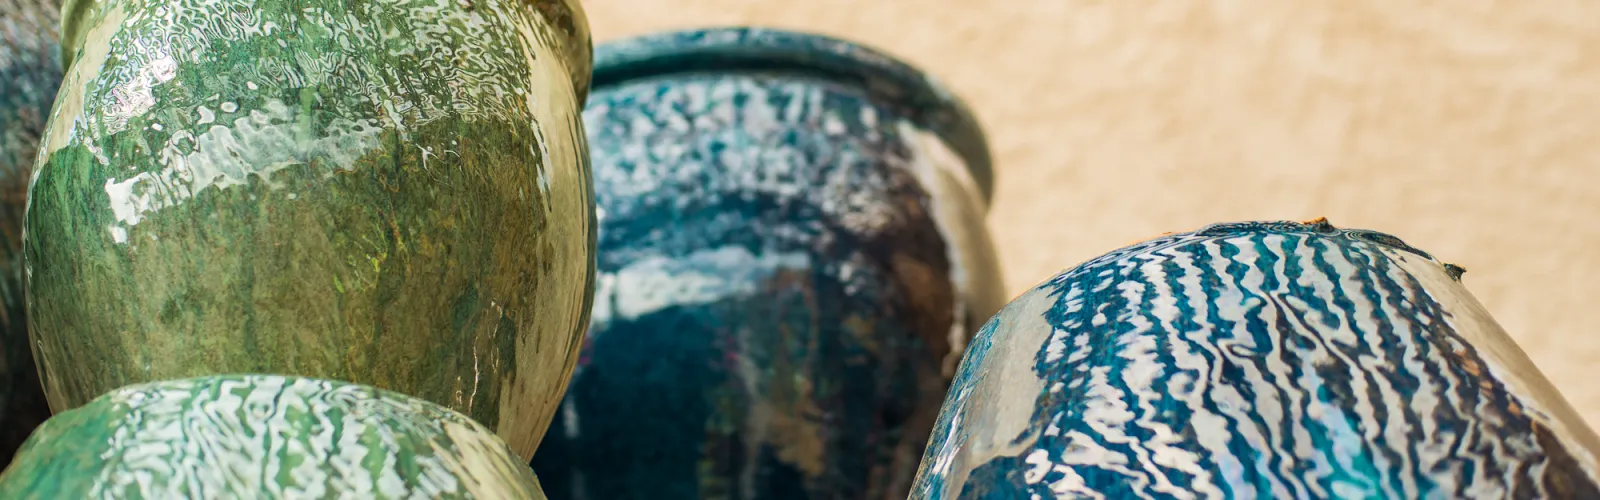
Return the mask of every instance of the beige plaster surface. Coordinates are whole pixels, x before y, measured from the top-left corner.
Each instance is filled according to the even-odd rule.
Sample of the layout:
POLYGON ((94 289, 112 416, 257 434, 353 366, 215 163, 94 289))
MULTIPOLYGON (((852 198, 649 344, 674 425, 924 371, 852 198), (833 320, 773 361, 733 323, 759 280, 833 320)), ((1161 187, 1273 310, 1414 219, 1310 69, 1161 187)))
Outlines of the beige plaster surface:
POLYGON ((990 218, 1011 292, 1017 293, 1069 266, 1136 240, 1222 221, 1327 217, 1336 225, 1384 231, 1469 270, 1464 282, 1590 423, 1600 423, 1600 307, 1595 273, 1600 263, 1600 69, 1600 2, 1573 0, 1482 1, 1072 0, 584 0, 597 42, 658 30, 710 25, 753 24, 825 33, 867 43, 920 65, 968 100, 987 129, 997 161, 997 195, 990 218))

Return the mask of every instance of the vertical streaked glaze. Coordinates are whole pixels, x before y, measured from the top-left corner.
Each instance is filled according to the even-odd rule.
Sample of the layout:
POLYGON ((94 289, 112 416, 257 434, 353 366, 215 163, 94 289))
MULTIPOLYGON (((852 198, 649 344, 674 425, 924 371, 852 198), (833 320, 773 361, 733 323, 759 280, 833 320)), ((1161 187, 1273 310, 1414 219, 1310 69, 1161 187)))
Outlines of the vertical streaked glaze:
POLYGON ((62 76, 57 36, 57 24, 60 7, 57 0, 0 0, 0 470, 6 466, 29 432, 50 415, 29 346, 24 304, 23 282, 22 223, 25 210, 28 180, 45 125, 62 76))
POLYGON ((1123 248, 1068 271, 1014 300, 984 327, 967 352, 924 457, 913 496, 917 499, 1144 498, 1596 498, 1596 437, 1459 281, 1462 272, 1386 234, 1342 229, 1320 222, 1220 224, 1123 248))
POLYGON ((220 373, 280 373, 352 381, 417 396, 464 413, 499 431, 517 452, 530 457, 566 384, 587 319, 593 276, 593 201, 578 101, 591 66, 586 26, 576 3, 568 0, 391 0, 306 2, 287 0, 78 0, 68 9, 71 59, 30 190, 25 239, 29 292, 26 306, 51 407, 66 410, 127 384, 220 373))
POLYGON ((0 497, 11 499, 144 498, 270 498, 471 499, 498 500, 544 499, 536 478, 513 451, 489 429, 459 413, 416 398, 359 385, 296 377, 237 375, 165 381, 122 388, 52 418, 26 443, 14 466, 0 476, 0 497))
POLYGON ((600 209, 599 277, 592 327, 567 397, 533 463, 552 498, 903 499, 951 374, 967 339, 1005 301, 985 223, 988 156, 981 132, 961 104, 912 68, 868 49, 830 38, 762 29, 717 29, 657 35, 598 47, 594 88, 586 114, 600 209))

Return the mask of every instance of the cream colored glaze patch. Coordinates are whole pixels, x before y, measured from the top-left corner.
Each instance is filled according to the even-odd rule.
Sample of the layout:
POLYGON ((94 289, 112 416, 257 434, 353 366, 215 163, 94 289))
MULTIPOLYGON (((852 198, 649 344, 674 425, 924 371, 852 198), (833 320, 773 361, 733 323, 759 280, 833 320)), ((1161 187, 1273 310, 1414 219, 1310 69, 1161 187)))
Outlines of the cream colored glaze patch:
POLYGON ((911 170, 929 195, 931 215, 947 245, 947 254, 951 264, 950 274, 956 289, 955 319, 949 332, 951 349, 941 367, 946 379, 952 376, 976 327, 982 324, 1004 305, 1005 290, 994 245, 987 228, 987 208, 965 162, 952 152, 941 138, 913 127, 910 123, 900 123, 899 127, 901 135, 910 139, 914 152, 911 170))
POLYGON ((1384 252, 1392 258, 1401 269, 1411 274, 1450 315, 1450 323, 1461 337, 1476 348, 1492 377, 1502 382, 1533 414, 1533 418, 1548 426, 1569 449, 1586 470, 1596 470, 1597 457, 1600 453, 1600 438, 1512 339, 1491 315, 1461 283, 1450 278, 1440 262, 1409 253, 1383 248, 1384 252))
MULTIPOLYGON (((592 209, 592 189, 573 190, 563 189, 552 190, 551 186, 590 182, 584 173, 587 169, 587 147, 572 81, 563 57, 554 49, 564 46, 558 34, 543 17, 529 16, 530 23, 517 23, 531 70, 530 88, 524 90, 527 103, 536 120, 537 146, 543 161, 536 186, 549 214, 563 214, 592 209)), ((583 314, 561 315, 576 322, 541 321, 539 330, 519 336, 517 349, 521 352, 567 351, 564 368, 555 380, 533 380, 518 378, 502 391, 499 432, 510 446, 525 458, 531 458, 556 410, 578 359, 580 341, 590 318, 587 310, 583 314), (523 425, 516 423, 525 420, 543 423, 539 425, 523 425), (523 434, 508 433, 513 429, 523 430, 523 434)), ((562 308, 570 310, 591 307, 585 299, 595 286, 591 280, 588 290, 575 290, 567 296, 562 308)), ((589 243, 589 235, 563 234, 564 225, 551 225, 550 241, 589 243)), ((539 373, 538 366, 551 361, 548 357, 519 356, 518 373, 539 373)), ((562 274, 576 273, 570 266, 589 266, 592 262, 571 261, 554 264, 568 269, 555 272, 562 274)), ((587 221, 580 228, 584 231, 594 231, 587 221)), ((559 252, 563 254, 582 254, 586 252, 559 252)))
MULTIPOLYGON (((516 478, 522 476, 525 472, 510 469, 504 459, 499 460, 489 454, 505 450, 505 444, 496 438, 485 429, 445 422, 443 426, 447 435, 457 446, 456 453, 442 452, 438 455, 442 457, 459 456, 461 460, 458 471, 463 477, 472 479, 462 485, 463 489, 474 498, 491 499, 509 499, 518 498, 509 485, 498 478, 516 478)), ((542 490, 534 500, 543 500, 542 490)))
POLYGON ((60 149, 67 145, 74 128, 83 112, 84 96, 90 84, 98 78, 110 51, 110 40, 120 32, 127 15, 120 3, 104 13, 103 17, 86 35, 81 54, 69 70, 62 84, 39 158, 41 162, 60 149))
POLYGON ((955 450, 942 450, 933 453, 948 453, 949 488, 945 490, 945 498, 954 498, 959 492, 972 468, 998 457, 1017 454, 1032 445, 1033 436, 1026 436, 1038 397, 1043 393, 1046 381, 1035 374, 1036 357, 1054 331, 1044 316, 1056 302, 1055 295, 1036 290, 1016 299, 995 317, 1000 323, 993 333, 992 342, 974 383, 964 389, 967 400, 961 405, 953 433, 966 433, 966 440, 955 450))

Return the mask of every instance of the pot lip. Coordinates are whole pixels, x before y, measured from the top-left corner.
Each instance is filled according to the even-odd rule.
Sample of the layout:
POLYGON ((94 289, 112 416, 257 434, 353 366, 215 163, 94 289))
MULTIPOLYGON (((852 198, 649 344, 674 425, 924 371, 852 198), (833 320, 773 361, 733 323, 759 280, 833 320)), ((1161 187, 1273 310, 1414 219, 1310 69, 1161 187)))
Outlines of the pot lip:
POLYGON ((873 47, 825 35, 758 26, 696 28, 655 33, 598 44, 595 48, 591 91, 634 80, 674 74, 709 71, 750 71, 802 73, 863 89, 873 98, 903 109, 914 123, 936 133, 963 160, 986 205, 992 202, 994 176, 991 155, 983 128, 965 102, 925 72, 873 47))
MULTIPOLYGON (((570 74, 575 98, 580 107, 586 102, 591 86, 593 55, 594 48, 587 14, 579 0, 542 0, 535 2, 529 2, 545 28, 551 30, 554 42, 562 45, 556 48, 570 74)), ((60 0, 57 31, 60 59, 65 70, 72 64, 87 32, 95 27, 92 23, 96 21, 96 10, 106 7, 105 0, 60 0)))

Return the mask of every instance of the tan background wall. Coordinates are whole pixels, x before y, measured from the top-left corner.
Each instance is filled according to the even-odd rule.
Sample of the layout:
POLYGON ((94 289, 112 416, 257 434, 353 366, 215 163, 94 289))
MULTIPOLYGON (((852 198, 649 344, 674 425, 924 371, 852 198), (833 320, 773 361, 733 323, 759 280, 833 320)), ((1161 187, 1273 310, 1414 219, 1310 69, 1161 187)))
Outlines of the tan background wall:
POLYGON ((970 101, 990 135, 999 177, 991 220, 1012 292, 1019 293, 1056 272, 1135 240, 1221 221, 1328 217, 1335 225, 1382 230, 1467 269, 1465 283, 1593 425, 1600 418, 1600 338, 1593 327, 1600 318, 1600 283, 1592 278, 1600 261, 1600 178, 1600 3, 1556 0, 1416 2, 1349 0, 1314 2, 1116 0, 584 0, 597 42, 658 30, 708 25, 753 24, 825 33, 865 42, 920 65, 970 101))

